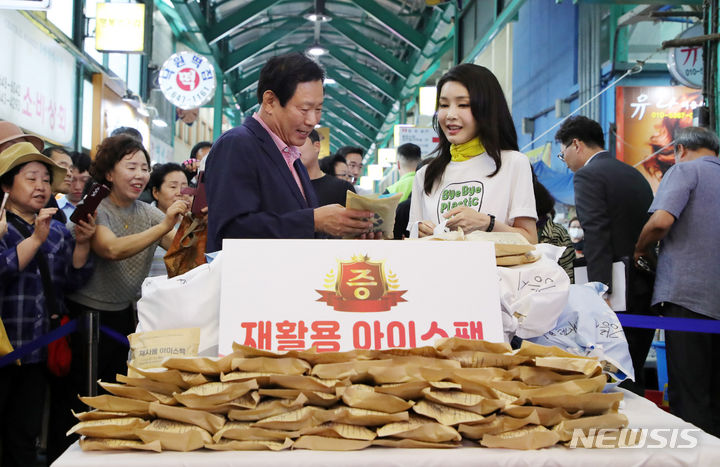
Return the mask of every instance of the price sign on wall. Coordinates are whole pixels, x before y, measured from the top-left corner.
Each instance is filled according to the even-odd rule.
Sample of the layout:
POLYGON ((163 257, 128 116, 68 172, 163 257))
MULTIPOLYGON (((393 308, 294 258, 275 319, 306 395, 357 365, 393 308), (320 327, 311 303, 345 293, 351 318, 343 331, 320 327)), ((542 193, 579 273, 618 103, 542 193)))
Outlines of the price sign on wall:
POLYGON ((320 351, 419 347, 433 344, 436 339, 455 336, 499 342, 503 340, 498 278, 493 245, 485 242, 410 242, 330 240, 224 240, 219 335, 219 353, 232 353, 232 341, 258 348, 280 351, 315 347, 320 351))
POLYGON ((160 70, 158 78, 161 90, 166 99, 174 105, 183 109, 191 109, 199 107, 210 101, 214 94, 216 86, 216 79, 214 69, 211 63, 204 56, 191 52, 183 51, 173 55, 165 62, 160 70))

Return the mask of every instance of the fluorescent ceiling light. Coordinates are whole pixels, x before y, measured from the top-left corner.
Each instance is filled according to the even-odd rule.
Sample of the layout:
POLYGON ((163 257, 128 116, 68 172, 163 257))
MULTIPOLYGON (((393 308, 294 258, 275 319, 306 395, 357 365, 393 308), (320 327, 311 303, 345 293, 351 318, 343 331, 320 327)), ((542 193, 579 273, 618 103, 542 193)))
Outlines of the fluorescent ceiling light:
POLYGON ((152 124, 160 128, 164 128, 168 126, 168 124, 166 121, 159 118, 155 118, 152 120, 152 124))
POLYGON ((316 44, 309 48, 307 51, 308 54, 315 57, 318 57, 327 53, 328 51, 322 47, 316 44))

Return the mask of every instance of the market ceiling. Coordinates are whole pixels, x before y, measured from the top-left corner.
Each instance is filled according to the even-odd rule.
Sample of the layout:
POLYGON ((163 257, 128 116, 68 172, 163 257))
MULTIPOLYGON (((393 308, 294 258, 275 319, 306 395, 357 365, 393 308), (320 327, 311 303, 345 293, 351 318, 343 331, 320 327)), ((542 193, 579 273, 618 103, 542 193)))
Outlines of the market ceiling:
POLYGON ((441 56, 452 49, 456 3, 420 0, 302 0, 163 0, 155 3, 169 22, 176 37, 198 52, 208 55, 224 76, 226 102, 236 106, 245 116, 257 109, 256 86, 260 70, 270 57, 293 51, 307 52, 312 46, 319 46, 326 51, 317 58, 335 84, 326 83, 324 109, 321 125, 331 127, 331 151, 343 145, 361 146, 367 150, 373 143, 385 144, 392 135, 393 126, 399 122, 400 102, 410 107, 419 89, 438 68, 441 56), (313 15, 325 15, 325 21, 312 19, 313 15))

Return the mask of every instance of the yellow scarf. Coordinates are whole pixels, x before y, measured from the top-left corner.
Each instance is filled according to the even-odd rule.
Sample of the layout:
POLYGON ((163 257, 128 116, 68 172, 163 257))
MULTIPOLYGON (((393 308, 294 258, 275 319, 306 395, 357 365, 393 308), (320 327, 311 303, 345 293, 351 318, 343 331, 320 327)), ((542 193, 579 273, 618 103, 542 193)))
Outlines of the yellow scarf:
POLYGON ((485 149, 479 138, 476 137, 464 143, 457 145, 451 144, 450 148, 451 158, 452 162, 461 162, 466 161, 485 152, 485 149))

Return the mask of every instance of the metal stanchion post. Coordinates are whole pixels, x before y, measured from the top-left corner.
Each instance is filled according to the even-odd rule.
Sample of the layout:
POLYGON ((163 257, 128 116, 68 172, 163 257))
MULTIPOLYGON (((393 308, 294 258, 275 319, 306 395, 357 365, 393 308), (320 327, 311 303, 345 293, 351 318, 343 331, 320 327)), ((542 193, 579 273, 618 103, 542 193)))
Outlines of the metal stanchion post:
POLYGON ((96 382, 98 373, 98 347, 100 327, 99 322, 99 313, 96 311, 86 310, 85 315, 85 324, 84 329, 86 350, 85 354, 87 359, 86 363, 87 367, 86 394, 89 396, 97 396, 97 386, 96 382))

